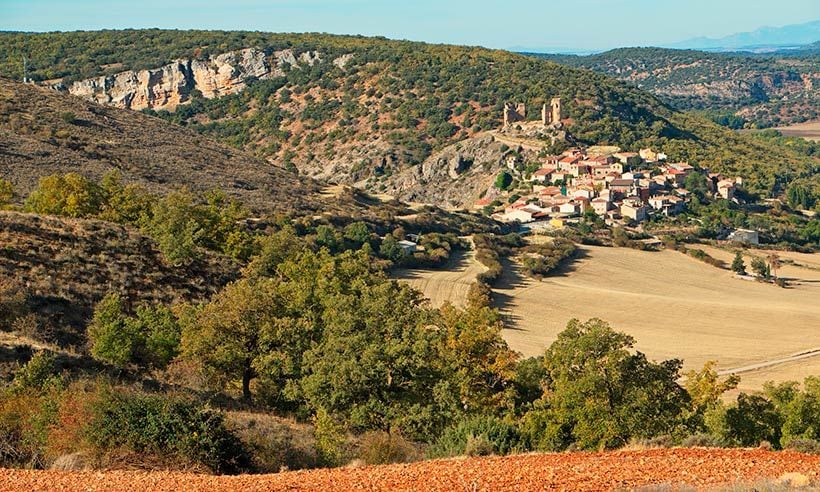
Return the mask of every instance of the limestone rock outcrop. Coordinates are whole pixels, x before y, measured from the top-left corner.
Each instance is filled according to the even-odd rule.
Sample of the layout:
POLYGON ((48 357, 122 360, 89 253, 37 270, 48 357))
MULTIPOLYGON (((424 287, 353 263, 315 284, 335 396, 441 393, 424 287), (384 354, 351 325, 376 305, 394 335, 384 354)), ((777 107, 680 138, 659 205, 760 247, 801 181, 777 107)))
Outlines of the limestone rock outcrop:
MULTIPOLYGON (((52 87, 95 102, 128 109, 140 110, 145 108, 174 110, 177 106, 190 100, 196 89, 206 98, 212 98, 236 93, 244 89, 249 79, 266 79, 285 75, 285 66, 297 67, 301 64, 311 66, 322 61, 322 55, 316 51, 302 53, 298 56, 290 49, 276 51, 268 55, 263 51, 252 47, 209 57, 205 60, 189 59, 179 59, 159 68, 136 71, 131 70, 74 82, 68 86, 57 84, 52 87)), ((343 55, 332 62, 341 68, 350 58, 343 55)))

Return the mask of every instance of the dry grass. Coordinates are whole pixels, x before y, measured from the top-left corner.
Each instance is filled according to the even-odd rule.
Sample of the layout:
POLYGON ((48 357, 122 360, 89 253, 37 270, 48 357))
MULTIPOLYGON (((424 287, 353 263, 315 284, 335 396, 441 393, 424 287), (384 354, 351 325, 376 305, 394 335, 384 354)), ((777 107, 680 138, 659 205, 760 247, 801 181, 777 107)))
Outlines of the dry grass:
MULTIPOLYGON (((808 266, 820 264, 820 258, 798 253, 782 253, 780 257, 791 259, 807 267, 785 265, 780 274, 802 279, 794 288, 782 289, 772 285, 734 279, 730 272, 718 269, 674 251, 646 252, 621 248, 582 247, 580 260, 540 282, 521 276, 509 262, 494 294, 498 306, 505 315, 508 327, 503 333, 510 346, 528 356, 541 354, 572 317, 583 319, 598 317, 608 321, 615 329, 629 333, 637 339, 637 348, 653 359, 683 358, 687 369, 701 367, 707 360, 717 360, 721 369, 741 367, 790 356, 799 352, 820 347, 820 281, 820 272, 808 266)), ((461 262, 452 271, 414 271, 404 275, 437 305, 447 300, 456 303, 465 296, 466 273, 475 274, 475 262, 461 262)), ((820 356, 743 373, 740 390, 758 390, 766 380, 802 380, 805 376, 820 373, 820 356)), ((730 262, 734 253, 704 246, 708 253, 730 262)))
MULTIPOLYGON (((541 353, 564 327, 568 319, 598 317, 609 321, 614 328, 629 333, 637 339, 637 348, 655 359, 684 358, 686 368, 695 368, 710 360, 718 360, 720 369, 738 367, 791 355, 804 350, 820 347, 820 306, 817 301, 820 285, 811 283, 798 289, 781 289, 771 285, 733 279, 730 274, 673 251, 652 253, 616 248, 583 247, 587 257, 575 262, 571 271, 537 282, 520 277, 515 271, 507 269, 496 295, 504 312, 508 314, 511 329, 505 330, 505 337, 513 348, 529 356, 541 353)), ((760 371, 758 378, 774 377, 788 379, 797 371, 785 371, 778 366, 760 371)))

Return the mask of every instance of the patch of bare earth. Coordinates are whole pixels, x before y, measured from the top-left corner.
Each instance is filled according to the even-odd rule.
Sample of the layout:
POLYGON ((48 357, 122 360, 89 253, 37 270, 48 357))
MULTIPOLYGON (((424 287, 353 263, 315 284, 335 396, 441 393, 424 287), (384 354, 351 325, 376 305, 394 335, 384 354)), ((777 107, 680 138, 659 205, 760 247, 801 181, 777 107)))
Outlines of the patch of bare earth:
POLYGON ((587 453, 540 454, 429 461, 408 464, 286 472, 266 475, 216 476, 169 472, 123 471, 95 472, 75 472, 12 470, 0 470, 0 482, 7 491, 55 490, 70 491, 112 491, 117 490, 192 491, 233 490, 256 491, 363 491, 489 491, 512 490, 617 490, 656 486, 670 487, 674 490, 686 488, 709 489, 736 483, 776 479, 798 473, 804 482, 817 484, 820 479, 820 455, 766 451, 758 449, 652 449, 648 450, 587 453))

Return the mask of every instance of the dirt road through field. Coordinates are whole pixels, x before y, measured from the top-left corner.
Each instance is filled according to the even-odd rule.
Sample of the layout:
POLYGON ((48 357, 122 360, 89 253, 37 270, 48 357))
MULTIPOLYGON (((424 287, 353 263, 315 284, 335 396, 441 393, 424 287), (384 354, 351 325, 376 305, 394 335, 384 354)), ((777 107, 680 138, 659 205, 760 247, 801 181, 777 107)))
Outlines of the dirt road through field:
POLYGON ((752 388, 742 377, 741 389, 757 389, 769 372, 774 380, 794 379, 804 374, 799 361, 814 366, 815 357, 793 358, 794 354, 820 348, 820 283, 806 282, 798 288, 782 289, 772 285, 735 279, 729 271, 721 270, 675 251, 645 252, 630 249, 590 247, 584 246, 581 258, 562 271, 539 282, 520 275, 513 264, 506 268, 494 296, 507 321, 504 337, 512 347, 526 355, 539 355, 551 343, 571 318, 586 319, 596 317, 609 321, 614 328, 634 336, 637 341, 636 348, 654 359, 682 358, 686 369, 701 367, 707 360, 717 360, 719 369, 739 368, 755 374, 752 388))
POLYGON ((484 266, 475 260, 475 253, 472 249, 468 251, 458 251, 453 253, 448 265, 440 269, 409 269, 399 270, 394 273, 393 277, 399 280, 404 281, 424 293, 426 297, 430 299, 433 306, 438 307, 448 301, 456 306, 464 306, 471 284, 475 282, 477 275, 486 270, 484 266))

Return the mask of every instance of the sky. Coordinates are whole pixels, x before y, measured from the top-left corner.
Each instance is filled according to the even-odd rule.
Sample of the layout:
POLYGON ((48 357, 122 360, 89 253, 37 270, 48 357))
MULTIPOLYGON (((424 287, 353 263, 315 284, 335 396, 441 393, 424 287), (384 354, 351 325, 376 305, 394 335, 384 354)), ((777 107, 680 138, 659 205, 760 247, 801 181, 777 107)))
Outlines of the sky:
POLYGON ((0 0, 0 30, 33 31, 51 31, 141 28, 254 30, 276 32, 319 32, 372 35, 439 43, 477 45, 500 49, 598 50, 624 46, 643 46, 668 44, 699 36, 720 37, 761 27, 803 23, 820 18, 820 0, 590 0, 266 0, 0 0))

